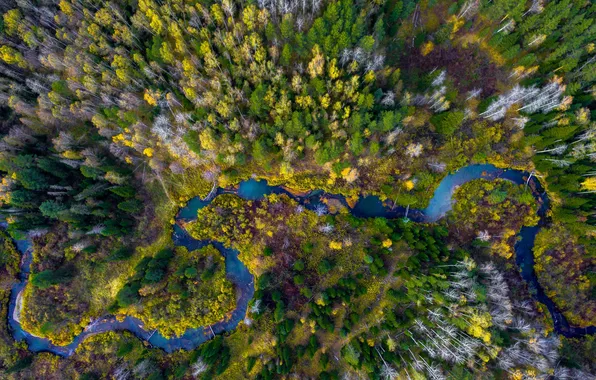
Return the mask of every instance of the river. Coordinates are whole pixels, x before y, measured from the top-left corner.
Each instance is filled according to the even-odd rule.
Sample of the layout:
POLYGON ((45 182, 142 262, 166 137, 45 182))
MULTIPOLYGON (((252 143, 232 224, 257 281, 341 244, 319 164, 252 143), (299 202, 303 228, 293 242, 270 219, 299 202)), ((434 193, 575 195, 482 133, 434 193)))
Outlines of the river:
MULTIPOLYGON (((68 346, 56 346, 45 338, 35 336, 23 329, 19 321, 21 304, 19 300, 28 280, 32 258, 30 240, 16 240, 17 249, 22 253, 20 268, 20 282, 12 288, 7 322, 16 341, 25 341, 32 352, 50 352, 65 357, 72 355, 77 347, 87 336, 108 331, 129 331, 140 339, 148 341, 153 347, 158 347, 169 353, 180 349, 191 350, 218 334, 231 331, 246 317, 247 307, 254 294, 254 278, 247 268, 238 258, 238 251, 224 247, 222 243, 215 241, 194 239, 176 223, 172 237, 175 245, 184 246, 192 250, 211 244, 215 246, 225 258, 227 276, 235 286, 237 297, 236 307, 228 318, 208 326, 189 329, 179 337, 166 338, 157 331, 145 329, 142 321, 133 317, 125 317, 121 322, 111 315, 92 321, 68 346)), ((316 190, 304 195, 295 195, 280 186, 268 186, 266 181, 249 180, 241 182, 236 189, 217 189, 209 202, 196 197, 189 201, 186 206, 180 209, 176 218, 177 222, 196 219, 198 210, 207 205, 218 195, 226 193, 236 194, 244 199, 257 200, 270 193, 285 194, 309 209, 314 209, 321 204, 322 198, 334 198, 349 208, 353 215, 364 218, 374 217, 393 218, 408 217, 411 221, 431 223, 438 221, 451 209, 453 193, 457 187, 469 181, 480 178, 489 179, 502 178, 518 184, 525 184, 529 173, 517 170, 500 169, 488 164, 466 166, 445 177, 438 186, 427 208, 420 210, 386 206, 375 196, 362 196, 353 208, 349 207, 344 197, 316 190)), ((523 278, 528 284, 531 292, 537 301, 547 306, 552 317, 556 332, 568 337, 574 337, 596 333, 596 326, 582 327, 571 326, 552 300, 547 297, 539 283, 534 271, 534 259, 532 250, 537 233, 546 223, 546 212, 549 206, 548 198, 536 177, 531 177, 529 185, 539 206, 540 221, 536 227, 523 227, 518 234, 520 238, 515 246, 516 262, 523 278)))

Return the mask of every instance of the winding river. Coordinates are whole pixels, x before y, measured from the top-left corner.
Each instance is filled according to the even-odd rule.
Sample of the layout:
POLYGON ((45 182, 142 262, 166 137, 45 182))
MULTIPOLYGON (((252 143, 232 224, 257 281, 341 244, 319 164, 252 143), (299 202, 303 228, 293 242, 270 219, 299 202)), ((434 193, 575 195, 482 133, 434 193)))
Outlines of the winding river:
MULTIPOLYGON (((28 240, 16 241, 17 248, 22 254, 20 269, 20 282, 12 287, 8 313, 8 323, 15 340, 26 342, 32 352, 46 351, 65 357, 72 355, 80 343, 88 336, 109 331, 129 331, 140 339, 148 341, 151 346, 160 348, 169 353, 180 349, 191 350, 218 334, 234 330, 246 316, 248 304, 254 294, 254 278, 243 263, 238 259, 238 251, 224 247, 222 243, 215 241, 193 239, 178 223, 174 225, 173 240, 175 244, 193 250, 212 243, 225 257, 226 274, 235 287, 237 295, 236 307, 228 317, 212 325, 189 329, 179 337, 165 338, 159 332, 145 329, 142 321, 133 317, 126 317, 120 321, 114 316, 107 316, 92 322, 67 346, 57 346, 45 338, 35 336, 23 329, 19 321, 22 292, 27 283, 32 259, 31 244, 28 240)), ((439 220, 451 209, 453 191, 459 186, 469 181, 480 178, 489 179, 502 178, 518 184, 525 184, 529 174, 522 171, 500 169, 488 164, 467 166, 445 177, 436 190, 427 208, 423 210, 406 209, 401 207, 390 208, 382 203, 377 196, 362 197, 353 207, 349 207, 343 196, 330 194, 317 190, 304 195, 295 195, 280 186, 268 186, 265 181, 250 180, 241 182, 237 189, 217 189, 210 200, 192 199, 176 216, 177 222, 196 219, 198 210, 208 205, 213 198, 223 193, 233 193, 245 199, 255 200, 272 193, 285 194, 294 199, 308 209, 314 209, 321 204, 323 198, 335 198, 348 207, 353 215, 366 218, 371 217, 397 218, 406 216, 413 221, 431 223, 439 220)), ((516 262, 520 268, 522 277, 528 284, 535 299, 547 307, 552 317, 556 332, 568 337, 574 337, 596 333, 596 326, 582 328, 571 326, 550 298, 546 296, 535 275, 532 249, 536 235, 546 222, 545 216, 549 205, 548 198, 536 177, 530 177, 529 185, 539 206, 540 221, 536 227, 523 227, 519 233, 519 239, 515 246, 516 262)))

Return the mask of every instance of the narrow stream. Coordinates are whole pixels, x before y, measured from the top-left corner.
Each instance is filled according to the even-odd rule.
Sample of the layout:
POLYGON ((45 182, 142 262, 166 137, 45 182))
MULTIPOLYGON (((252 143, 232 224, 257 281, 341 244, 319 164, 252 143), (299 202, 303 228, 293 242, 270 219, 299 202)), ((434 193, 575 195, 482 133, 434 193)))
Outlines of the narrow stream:
MULTIPOLYGON (((174 227, 173 240, 175 245, 187 247, 191 251, 209 244, 213 245, 225 256, 226 274, 235 287, 237 295, 236 307, 229 317, 212 325, 189 329, 179 337, 166 338, 157 331, 145 329, 142 321, 133 317, 126 317, 123 321, 119 321, 113 316, 107 316, 90 323, 69 345, 59 346, 52 344, 48 339, 35 336, 22 329, 19 319, 21 294, 28 280, 32 258, 30 241, 24 240, 16 241, 17 248, 22 253, 20 278, 20 282, 12 288, 7 322, 16 341, 25 341, 32 352, 46 351, 65 357, 72 355, 77 347, 87 336, 108 331, 117 331, 126 330, 143 340, 147 340, 152 346, 160 348, 169 353, 180 349, 191 350, 218 334, 234 330, 246 316, 248 304, 254 294, 254 278, 247 268, 238 258, 238 251, 224 247, 222 243, 210 240, 195 240, 176 223, 174 227)), ((436 190, 426 209, 418 210, 399 207, 392 208, 385 205, 375 196, 362 197, 350 210, 354 216, 366 218, 371 217, 397 218, 406 216, 416 222, 437 222, 451 209, 453 193, 457 187, 469 181, 481 178, 488 179, 503 178, 518 184, 525 184, 529 174, 522 171, 500 169, 488 164, 467 166, 445 177, 436 190)), ((515 244, 516 262, 521 270, 522 277, 528 284, 533 295, 537 301, 546 305, 552 317, 556 332, 568 337, 573 337, 596 333, 596 326, 582 328, 570 326, 568 322, 552 300, 547 297, 539 283, 534 271, 534 259, 532 250, 535 238, 541 227, 546 223, 545 216, 549 206, 548 198, 538 180, 533 176, 528 183, 539 206, 540 223, 535 227, 523 227, 519 233, 520 240, 515 244)), ((217 189, 213 198, 206 202, 197 197, 189 201, 185 207, 180 210, 176 218, 177 221, 187 221, 196 219, 198 210, 209 204, 214 197, 226 193, 233 193, 245 199, 259 199, 270 193, 286 194, 307 208, 313 210, 318 206, 322 206, 322 198, 334 198, 349 207, 344 197, 340 195, 328 194, 318 190, 303 196, 292 194, 281 186, 268 186, 266 182, 252 179, 240 183, 237 189, 217 189)))

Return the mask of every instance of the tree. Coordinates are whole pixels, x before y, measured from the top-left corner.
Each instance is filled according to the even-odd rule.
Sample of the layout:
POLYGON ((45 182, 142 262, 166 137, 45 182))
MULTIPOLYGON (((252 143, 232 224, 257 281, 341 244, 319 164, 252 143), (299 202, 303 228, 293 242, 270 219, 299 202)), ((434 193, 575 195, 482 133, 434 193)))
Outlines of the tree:
POLYGON ((49 187, 51 182, 48 176, 38 170, 34 168, 26 168, 18 171, 15 175, 25 189, 34 190, 43 190, 49 187))
POLYGON ((56 285, 62 284, 70 281, 76 275, 74 266, 70 265, 65 265, 56 270, 47 270, 34 274, 32 277, 31 283, 35 286, 41 289, 45 289, 50 287, 56 285))
POLYGON ((197 268, 192 267, 188 267, 184 272, 185 277, 191 279, 196 277, 198 273, 196 269, 197 268))
POLYGON ((375 43, 375 40, 373 36, 369 35, 363 37, 362 38, 359 43, 360 47, 366 52, 369 53, 373 51, 375 43))
POLYGON ((431 123, 436 129, 440 133, 445 136, 448 137, 454 134, 457 129, 458 129, 464 118, 464 113, 460 111, 453 111, 451 112, 445 112, 435 115, 430 119, 431 123))
POLYGON ((138 212, 142 209, 143 205, 142 204, 139 200, 133 199, 134 200, 129 200, 118 203, 118 208, 128 213, 133 214, 138 212))
POLYGON ((586 190, 586 192, 596 192, 596 177, 590 177, 588 178, 582 182, 581 187, 582 185, 582 189, 586 190))
POLYGON ((297 260, 293 265, 293 269, 299 272, 305 269, 305 264, 303 260, 297 260))
POLYGON ((140 288, 140 284, 134 283, 129 285, 125 285, 117 294, 116 299, 120 307, 125 307, 137 302, 140 298, 138 291, 140 288))
POLYGON ((51 200, 49 200, 42 203, 39 208, 41 212, 44 216, 52 218, 57 219, 60 213, 67 209, 67 206, 61 203, 51 200))
POLYGON ((311 77, 314 78, 323 74, 325 61, 324 56, 323 56, 319 46, 315 44, 312 49, 312 59, 308 65, 308 71, 311 77))

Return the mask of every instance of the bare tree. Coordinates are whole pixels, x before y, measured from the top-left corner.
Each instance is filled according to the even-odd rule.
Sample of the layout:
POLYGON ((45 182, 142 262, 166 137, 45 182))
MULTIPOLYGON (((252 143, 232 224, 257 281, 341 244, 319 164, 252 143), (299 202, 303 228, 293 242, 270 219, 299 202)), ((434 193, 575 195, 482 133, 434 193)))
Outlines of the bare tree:
POLYGON ((319 216, 324 216, 326 213, 327 215, 328 210, 326 206, 322 204, 317 204, 314 211, 319 216))
POLYGON ((208 370, 208 365, 203 361, 201 357, 199 357, 196 362, 192 365, 191 370, 192 376, 196 378, 208 370))

